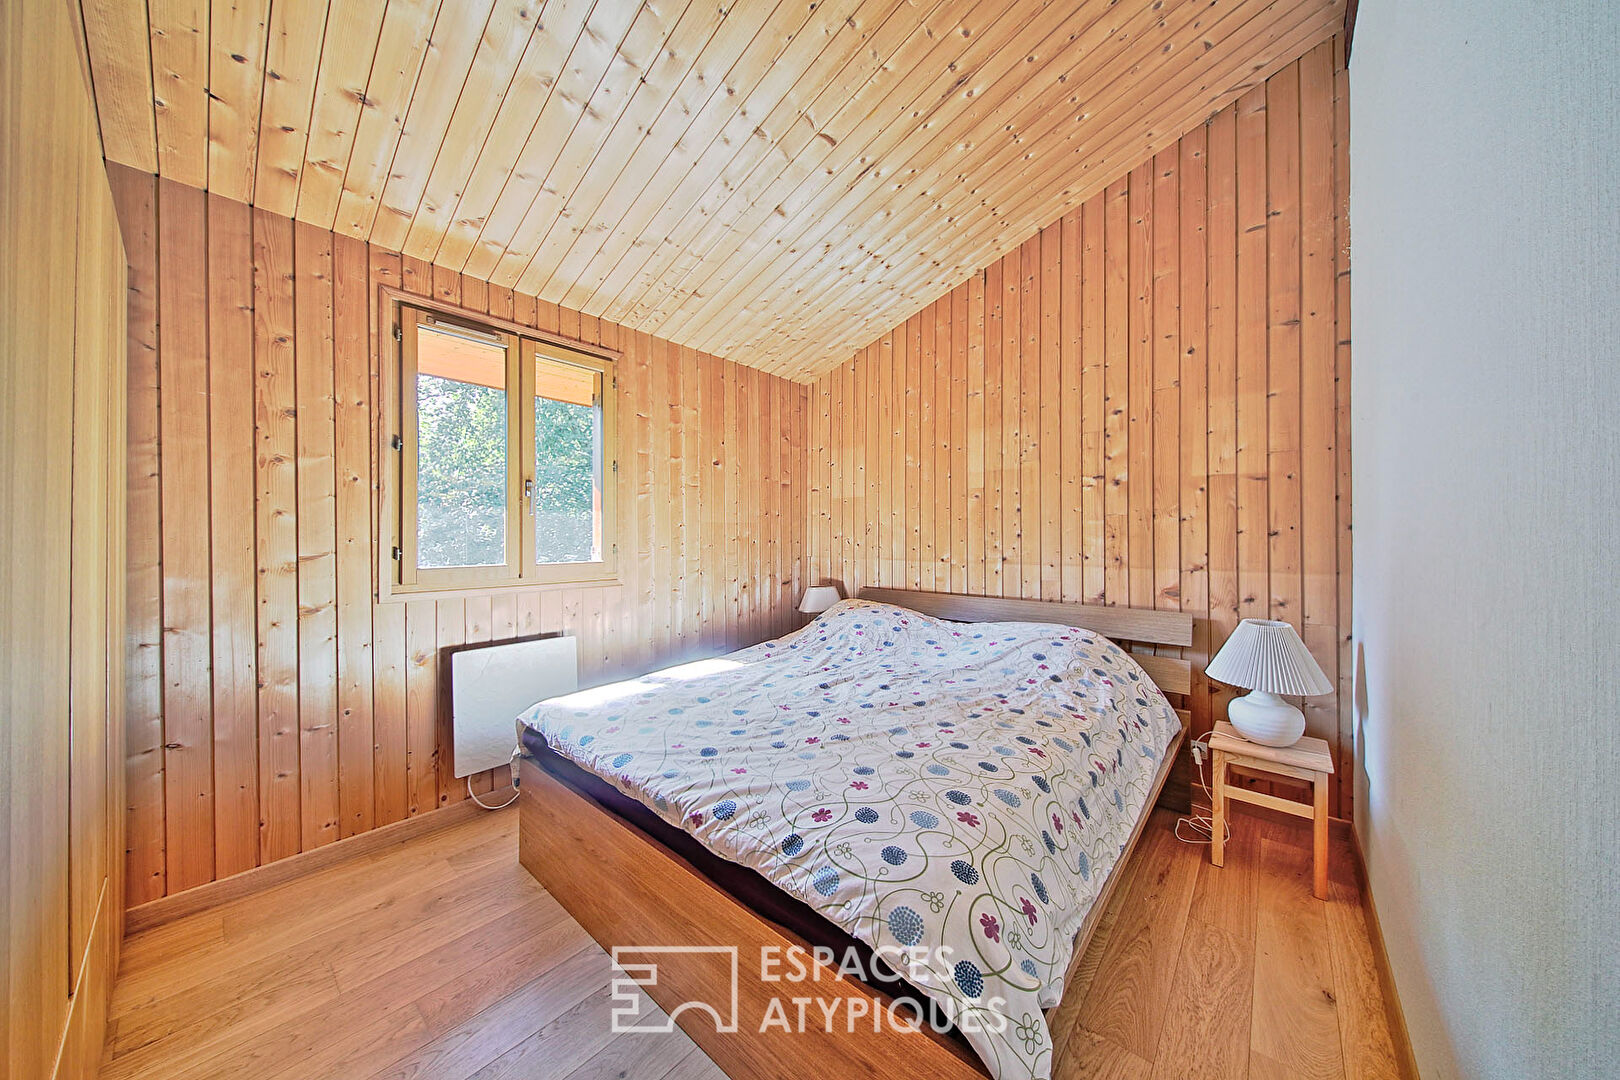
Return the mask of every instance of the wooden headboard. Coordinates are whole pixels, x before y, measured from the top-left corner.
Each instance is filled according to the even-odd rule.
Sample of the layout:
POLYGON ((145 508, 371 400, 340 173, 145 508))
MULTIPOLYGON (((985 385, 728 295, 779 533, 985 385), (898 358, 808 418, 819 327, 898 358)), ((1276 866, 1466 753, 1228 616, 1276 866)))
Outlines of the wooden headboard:
MULTIPOLYGON (((1098 633, 1128 647, 1133 643, 1142 645, 1184 647, 1192 644, 1193 617, 1185 613, 1012 598, 975 596, 880 588, 862 588, 858 598, 901 606, 935 617, 960 622, 1023 621, 1077 626, 1098 633)), ((1192 691, 1192 665, 1187 659, 1132 650, 1132 657, 1164 692, 1186 695, 1192 691)))

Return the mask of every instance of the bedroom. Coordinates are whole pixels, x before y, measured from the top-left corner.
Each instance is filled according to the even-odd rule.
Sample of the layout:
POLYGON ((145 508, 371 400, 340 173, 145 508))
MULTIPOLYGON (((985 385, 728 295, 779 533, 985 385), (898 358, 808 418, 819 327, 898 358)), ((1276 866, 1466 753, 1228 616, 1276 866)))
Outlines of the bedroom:
POLYGON ((5 454, 5 1075, 14 1077, 733 1076, 1587 1076, 1612 1072, 1619 852, 1610 834, 1613 581, 1620 230, 1612 6, 1313 1, 657 3, 560 0, 15 0, 1 40, 5 454))

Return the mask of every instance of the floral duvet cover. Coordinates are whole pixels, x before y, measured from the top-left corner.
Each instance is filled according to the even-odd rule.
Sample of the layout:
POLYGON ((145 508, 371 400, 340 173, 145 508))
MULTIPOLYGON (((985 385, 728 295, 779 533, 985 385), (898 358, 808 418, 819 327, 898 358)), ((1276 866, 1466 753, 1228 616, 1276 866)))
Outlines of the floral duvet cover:
POLYGON ((748 866, 884 956, 906 956, 905 978, 947 1011, 997 1080, 1050 1077, 1052 1040, 1041 1011, 1060 1001, 1075 937, 1147 804, 1164 753, 1181 727, 1170 705, 1128 654, 1108 639, 1080 629, 1039 623, 949 623, 889 604, 845 600, 796 633, 739 652, 541 703, 521 717, 563 755, 607 780, 724 858, 748 866))

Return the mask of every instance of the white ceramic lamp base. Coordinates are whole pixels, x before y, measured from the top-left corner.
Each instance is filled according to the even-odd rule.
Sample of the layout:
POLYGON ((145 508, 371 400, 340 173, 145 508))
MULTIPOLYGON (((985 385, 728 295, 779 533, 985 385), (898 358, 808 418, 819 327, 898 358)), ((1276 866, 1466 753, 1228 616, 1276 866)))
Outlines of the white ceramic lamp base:
POLYGON ((1284 747, 1296 744, 1305 732, 1305 721, 1301 710, 1274 694, 1257 690, 1235 699, 1228 704, 1228 718, 1234 729, 1247 740, 1267 746, 1284 747))

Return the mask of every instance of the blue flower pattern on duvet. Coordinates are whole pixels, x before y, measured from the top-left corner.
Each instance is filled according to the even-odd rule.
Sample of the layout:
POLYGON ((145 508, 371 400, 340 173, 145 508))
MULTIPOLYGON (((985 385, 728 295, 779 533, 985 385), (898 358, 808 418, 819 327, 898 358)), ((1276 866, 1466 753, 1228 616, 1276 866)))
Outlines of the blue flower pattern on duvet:
POLYGON ((1171 707, 1125 651, 1103 637, 1071 627, 1018 623, 952 624, 892 605, 845 600, 801 630, 743 651, 542 703, 521 717, 556 749, 695 837, 720 856, 750 867, 871 947, 920 947, 934 960, 910 980, 954 1015, 999 1012, 962 1027, 996 1080, 1047 1080, 1053 1043, 1040 1011, 1059 1002, 1076 935, 1144 807, 1163 754, 1180 725, 1171 707), (1040 1039, 1018 1035, 1025 1018, 1034 1017, 1040 1039))

